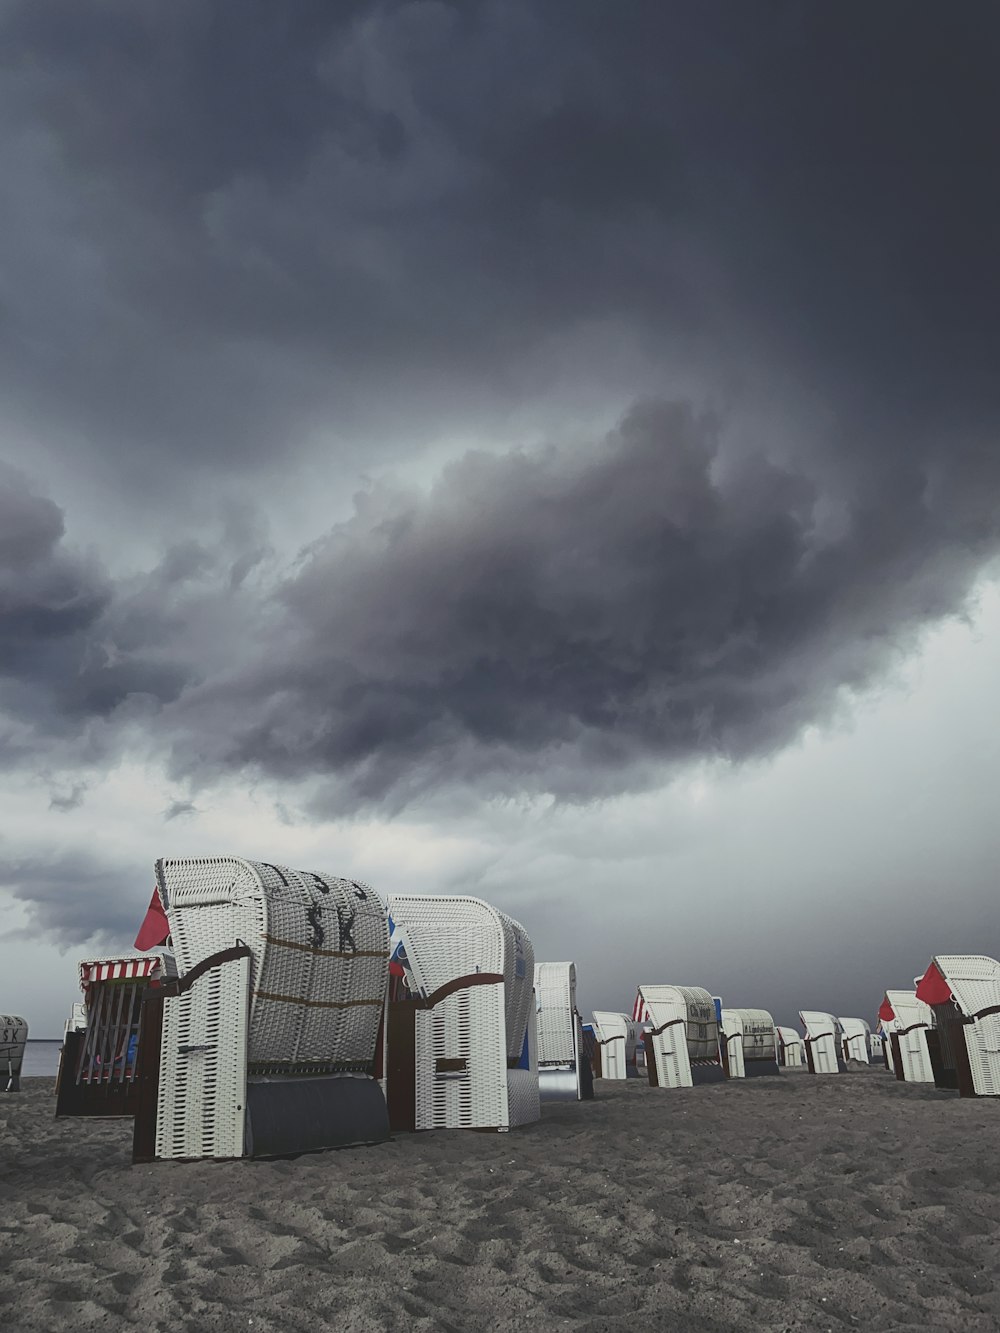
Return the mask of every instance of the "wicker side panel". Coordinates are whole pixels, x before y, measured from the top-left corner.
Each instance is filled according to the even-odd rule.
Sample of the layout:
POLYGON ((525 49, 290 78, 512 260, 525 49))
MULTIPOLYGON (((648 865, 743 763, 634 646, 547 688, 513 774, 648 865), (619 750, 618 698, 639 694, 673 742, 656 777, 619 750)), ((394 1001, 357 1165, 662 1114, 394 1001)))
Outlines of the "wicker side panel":
POLYGON ((977 1096, 1000 1096, 1000 1014, 993 1014, 965 1026, 964 1032, 972 1077, 973 1087, 977 1096))
POLYGON ((528 1053, 528 1069, 507 1069, 508 1126, 513 1127, 537 1121, 541 1114, 541 1099, 538 1068, 538 1049, 536 1012, 534 1004, 528 1015, 526 1036, 528 1053))
POLYGON ((693 1086, 686 1031, 687 1019, 687 1002, 679 988, 664 986, 643 986, 638 989, 653 1025, 651 1040, 657 1086, 675 1088, 693 1086))
POLYGON ((163 1001, 163 1025, 155 1145, 158 1159, 230 1158, 243 1156, 246 1095, 247 1033, 251 960, 242 956, 204 974, 185 994, 163 1001))
POLYGON ((636 1025, 624 1014, 611 1011, 593 1011, 595 1034, 599 1043, 602 1077, 609 1080, 622 1080, 628 1078, 628 1064, 635 1061, 636 1025))
POLYGON ((544 963, 536 965, 536 989, 538 997, 537 1027, 538 1037, 538 1057, 540 1065, 573 1063, 576 1058, 576 1035, 575 966, 571 963, 544 963))
MULTIPOLYGON (((431 1010, 418 1010, 415 1021, 415 1088, 417 1129, 499 1127, 507 1125, 507 1051, 504 984, 494 983, 461 988, 438 1002, 431 1010)), ((389 910, 394 922, 404 930, 428 994, 454 980, 479 973, 506 975, 505 932, 498 912, 479 900, 459 897, 401 895, 390 898, 389 910)))
POLYGON ((722 1009, 722 1026, 720 1042, 725 1050, 724 1064, 729 1078, 746 1078, 744 1047, 744 1025, 742 1017, 738 1011, 722 1009))
POLYGON ((869 1026, 865 1020, 844 1017, 838 1020, 842 1029, 845 1047, 846 1058, 868 1063, 870 1059, 869 1042, 869 1026))
POLYGON ((798 1033, 793 1029, 783 1027, 779 1025, 775 1029, 778 1041, 779 1059, 781 1064, 787 1068, 799 1068, 804 1062, 802 1042, 798 1033))
POLYGON ((503 987, 497 983, 459 990, 429 1010, 416 1012, 415 1052, 416 1129, 502 1127, 508 1124, 507 1091, 507 1064, 503 1042, 503 987))
POLYGON ((927 1039, 927 1028, 919 1027, 899 1035, 898 1042, 904 1080, 908 1082, 934 1083, 934 1076, 927 1039))
POLYGON ((529 1013, 535 1009, 534 980, 535 965, 533 947, 525 930, 518 922, 504 913, 498 912, 504 935, 504 997, 507 1056, 511 1059, 520 1059, 524 1045, 529 1013))

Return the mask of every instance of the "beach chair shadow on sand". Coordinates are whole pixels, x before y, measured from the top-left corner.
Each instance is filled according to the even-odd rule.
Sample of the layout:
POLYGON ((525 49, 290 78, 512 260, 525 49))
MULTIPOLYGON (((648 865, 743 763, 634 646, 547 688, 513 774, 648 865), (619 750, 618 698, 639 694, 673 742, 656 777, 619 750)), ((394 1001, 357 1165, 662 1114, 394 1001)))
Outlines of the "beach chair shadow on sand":
POLYGON ((388 900, 393 975, 388 1008, 385 1060, 386 1092, 392 1130, 455 1128, 505 1131, 540 1119, 533 953, 530 938, 519 923, 481 900, 468 897, 397 895, 388 900))
POLYGON ((643 1035, 646 1054, 647 1073, 650 1085, 666 1088, 683 1088, 709 1082, 725 1081, 725 1076, 720 1048, 719 1012, 711 994, 704 988, 645 984, 638 988, 637 1009, 640 1019, 652 1025, 643 1035))
POLYGON ((355 882, 232 857, 157 861, 156 898, 176 957, 176 967, 159 953, 159 973, 151 966, 140 994, 137 1040, 119 1081, 111 1059, 108 1087, 121 1086, 121 1108, 99 1107, 103 1079, 94 1077, 95 1053, 112 1052, 123 1035, 124 998, 108 993, 102 1010, 92 1010, 83 1043, 66 1041, 56 1114, 129 1114, 134 1117, 133 1160, 224 1158, 284 1155, 388 1138, 389 1128, 383 1092, 375 1076, 375 1059, 388 979, 388 928, 384 907, 370 888, 355 882))
POLYGON ((1000 1096, 1000 962, 984 955, 944 955, 935 957, 916 986, 916 997, 930 1006, 937 1022, 927 1037, 937 1087, 956 1088, 963 1097, 1000 1096))

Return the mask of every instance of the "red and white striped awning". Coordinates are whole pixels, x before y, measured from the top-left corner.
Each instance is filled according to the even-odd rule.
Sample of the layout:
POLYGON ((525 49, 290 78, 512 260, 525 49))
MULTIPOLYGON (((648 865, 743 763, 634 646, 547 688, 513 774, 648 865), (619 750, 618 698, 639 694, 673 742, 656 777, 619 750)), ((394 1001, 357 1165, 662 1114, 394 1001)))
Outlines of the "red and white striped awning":
POLYGON ((133 957, 122 959, 104 959, 80 962, 80 981, 83 989, 99 981, 131 979, 158 978, 161 974, 162 960, 160 956, 133 957))

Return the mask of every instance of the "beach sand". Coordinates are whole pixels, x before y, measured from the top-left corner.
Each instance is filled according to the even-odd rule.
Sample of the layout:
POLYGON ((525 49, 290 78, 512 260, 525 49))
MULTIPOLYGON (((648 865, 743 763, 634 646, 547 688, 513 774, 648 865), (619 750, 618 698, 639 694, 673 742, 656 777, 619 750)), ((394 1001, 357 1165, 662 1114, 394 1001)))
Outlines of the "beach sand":
POLYGON ((393 1330, 679 1330, 995 1330, 1000 1328, 1000 1204, 999 1103, 898 1083, 879 1068, 857 1068, 842 1076, 814 1077, 802 1072, 675 1092, 599 1081, 594 1103, 548 1105, 539 1124, 502 1135, 450 1131, 400 1136, 388 1144, 271 1161, 130 1166, 130 1121, 54 1120, 51 1079, 26 1079, 21 1095, 0 1096, 0 1322, 7 1331, 128 1328, 185 1330, 393 1330))

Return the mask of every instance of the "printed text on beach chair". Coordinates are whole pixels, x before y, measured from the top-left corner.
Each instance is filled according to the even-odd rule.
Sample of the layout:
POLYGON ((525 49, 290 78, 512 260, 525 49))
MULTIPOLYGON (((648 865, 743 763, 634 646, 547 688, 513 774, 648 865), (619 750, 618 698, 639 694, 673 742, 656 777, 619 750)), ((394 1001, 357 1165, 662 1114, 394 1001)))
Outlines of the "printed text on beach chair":
POLYGON ((841 1052, 841 1035, 837 1019, 832 1015, 817 1011, 799 1011, 804 1030, 804 1044, 807 1064, 810 1072, 817 1074, 828 1074, 841 1072, 842 1057, 841 1052))
POLYGON ((928 1038, 934 1023, 933 1010, 917 997, 914 991, 888 990, 885 994, 879 1013, 879 1022, 884 1034, 883 1053, 886 1065, 899 1081, 933 1083, 935 1079, 928 1038))
POLYGON ((384 1097, 374 1077, 374 1060, 388 977, 388 930, 384 907, 366 885, 234 857, 157 861, 157 891, 181 975, 144 992, 137 1078, 139 1102, 135 1115, 133 1159, 267 1156, 383 1139, 389 1134, 384 1097))
POLYGON ((804 1066, 804 1049, 802 1038, 794 1029, 782 1026, 776 1026, 776 1032, 778 1044, 778 1056, 780 1065, 785 1068, 798 1068, 804 1066))
POLYGON ((636 1059, 638 1026, 627 1014, 613 1011, 593 1011, 593 1025, 598 1046, 599 1064, 595 1071, 596 1076, 609 1080, 623 1080, 637 1076, 636 1059))
POLYGON ((776 1030, 771 1014, 764 1010, 741 1008, 721 1008, 722 1023, 720 1044, 724 1066, 729 1077, 753 1077, 779 1074, 776 1030), (734 1036, 738 1029, 740 1035, 738 1042, 734 1036))
POLYGON ((389 898, 393 959, 402 962, 408 996, 389 1001, 386 1070, 390 1119, 393 1129, 486 1128, 504 1131, 540 1118, 536 1041, 536 1010, 533 987, 534 959, 530 939, 518 922, 483 901, 469 897, 398 895, 389 898))
POLYGON ((535 988, 537 1000, 537 1031, 539 1087, 541 1100, 577 1100, 593 1096, 593 1084, 588 1062, 585 1070, 581 1021, 576 1005, 576 969, 572 962, 535 964, 535 988))
POLYGON ((0 1092, 20 1092, 20 1080, 28 1034, 28 1024, 24 1018, 16 1015, 0 1014, 0 1092))
POLYGON ((870 1026, 866 1021, 858 1018, 842 1017, 838 1019, 842 1033, 842 1057, 845 1061, 854 1060, 870 1064, 869 1046, 870 1026))
POLYGON ((56 1089, 56 1117, 134 1117, 139 1106, 138 1070, 142 999, 148 988, 176 978, 177 970, 173 952, 162 949, 145 953, 135 951, 84 959, 79 964, 79 984, 85 999, 82 1004, 74 1004, 72 1016, 65 1029, 56 1089))
POLYGON ((940 1086, 956 1086, 961 1096, 1000 1096, 1000 961, 984 956, 941 955, 934 958, 916 988, 916 996, 931 1006, 935 1013, 937 1043, 929 1040, 936 1083, 940 1086))
POLYGON ((653 1025, 644 1035, 650 1085, 671 1088, 690 1087, 697 1083, 720 1081, 725 1078, 721 1057, 719 1027, 716 1005, 710 993, 704 988, 643 984, 638 991, 643 1017, 653 1025))

